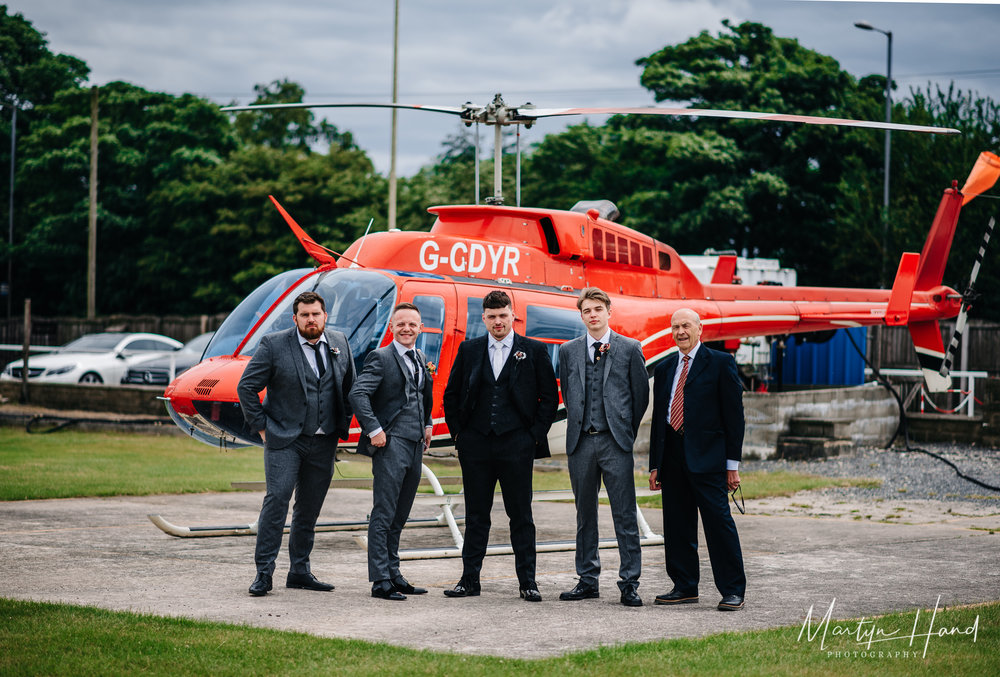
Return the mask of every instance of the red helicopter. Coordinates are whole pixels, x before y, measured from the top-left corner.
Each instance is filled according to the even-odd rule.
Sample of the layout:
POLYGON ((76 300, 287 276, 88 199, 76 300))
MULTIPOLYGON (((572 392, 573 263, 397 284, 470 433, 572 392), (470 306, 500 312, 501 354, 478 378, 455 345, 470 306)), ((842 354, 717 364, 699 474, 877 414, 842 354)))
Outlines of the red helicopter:
MULTIPOLYGON (((736 277, 737 256, 721 256, 710 283, 703 285, 671 246, 614 222, 612 214, 595 206, 572 211, 504 206, 500 192, 500 142, 495 144, 496 193, 485 205, 437 206, 427 210, 437 218, 429 232, 380 232, 365 235, 340 255, 314 242, 272 196, 273 202, 317 267, 287 271, 258 286, 226 319, 207 348, 204 360, 171 383, 164 394, 167 410, 180 428, 206 444, 231 446, 260 445, 259 437, 245 425, 235 388, 263 334, 292 326, 291 302, 302 291, 313 290, 325 297, 330 326, 346 333, 359 370, 368 352, 392 340, 386 329, 392 307, 405 300, 419 306, 425 327, 417 345, 435 366, 434 446, 450 445, 440 401, 459 342, 486 332, 481 319, 481 300, 491 289, 503 288, 513 299, 516 331, 546 343, 555 363, 558 345, 585 332, 575 304, 580 288, 598 285, 613 298, 612 329, 641 340, 649 371, 674 349, 668 319, 677 308, 690 307, 702 317, 706 342, 874 325, 908 325, 929 385, 940 389, 951 381, 944 372, 945 354, 938 321, 959 315, 963 295, 941 283, 962 204, 992 187, 1000 175, 1000 157, 983 152, 962 191, 955 182, 944 194, 921 254, 903 253, 891 290, 740 285, 736 277)), ((689 109, 645 108, 613 109, 598 108, 544 109, 506 107, 499 95, 489 106, 452 108, 386 104, 333 104, 329 107, 367 106, 428 110, 459 115, 466 124, 482 123, 495 126, 498 139, 502 125, 532 125, 538 118, 574 114, 640 114, 735 117, 945 133, 957 130, 813 117, 689 109)), ((554 451, 563 447, 563 429, 557 425, 550 434, 554 451)), ((237 107, 229 110, 311 106, 316 104, 237 107)), ((354 426, 349 444, 357 441, 360 430, 354 426)))

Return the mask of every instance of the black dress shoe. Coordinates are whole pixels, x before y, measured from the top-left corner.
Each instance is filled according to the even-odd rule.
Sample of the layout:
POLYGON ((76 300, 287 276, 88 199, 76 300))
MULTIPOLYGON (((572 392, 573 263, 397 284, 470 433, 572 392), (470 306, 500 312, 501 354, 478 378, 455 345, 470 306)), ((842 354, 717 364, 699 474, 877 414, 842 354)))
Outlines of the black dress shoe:
POLYGON ((719 603, 718 606, 718 610, 723 611, 734 611, 742 609, 744 605, 744 597, 739 595, 725 595, 719 603))
POLYGON ((427 589, 413 586, 405 578, 401 577, 390 582, 391 587, 397 592, 407 595, 419 595, 428 593, 427 589))
POLYGON ((481 592, 480 584, 477 582, 474 583, 465 581, 459 581, 453 589, 444 591, 444 595, 451 598, 479 596, 481 592))
POLYGON ((599 590, 597 586, 581 580, 572 590, 565 592, 559 594, 559 599, 563 601, 576 601, 586 599, 590 599, 599 598, 599 590))
POLYGON ((675 588, 669 592, 655 597, 655 604, 673 605, 679 604, 698 603, 698 596, 697 592, 684 592, 675 588))
POLYGON ((253 596, 263 596, 272 589, 272 576, 264 573, 258 573, 254 581, 249 588, 249 594, 253 596))
POLYGON ((640 607, 644 605, 634 586, 627 586, 622 591, 620 600, 623 605, 631 607, 640 607))
POLYGON ((541 602, 542 598, 538 590, 536 584, 530 584, 529 586, 520 589, 520 597, 526 601, 531 602, 541 602))
POLYGON ((381 581, 374 584, 371 591, 371 597, 376 598, 393 601, 402 601, 406 600, 406 596, 395 589, 389 581, 381 581))
POLYGON ((334 585, 319 581, 312 573, 289 573, 286 582, 286 587, 291 588, 304 589, 318 591, 330 591, 334 590, 334 585))

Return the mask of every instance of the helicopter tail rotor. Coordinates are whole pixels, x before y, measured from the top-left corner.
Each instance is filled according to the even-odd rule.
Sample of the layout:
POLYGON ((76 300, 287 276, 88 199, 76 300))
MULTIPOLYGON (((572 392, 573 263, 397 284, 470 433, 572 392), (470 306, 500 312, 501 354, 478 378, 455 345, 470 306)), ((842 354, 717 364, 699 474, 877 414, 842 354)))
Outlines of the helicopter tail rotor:
POLYGON ((948 377, 964 332, 967 325, 968 311, 977 295, 974 290, 976 281, 981 267, 984 256, 995 226, 995 218, 991 217, 987 225, 982 242, 977 254, 966 290, 962 293, 962 305, 956 320, 956 325, 944 359, 940 371, 941 376, 948 377))

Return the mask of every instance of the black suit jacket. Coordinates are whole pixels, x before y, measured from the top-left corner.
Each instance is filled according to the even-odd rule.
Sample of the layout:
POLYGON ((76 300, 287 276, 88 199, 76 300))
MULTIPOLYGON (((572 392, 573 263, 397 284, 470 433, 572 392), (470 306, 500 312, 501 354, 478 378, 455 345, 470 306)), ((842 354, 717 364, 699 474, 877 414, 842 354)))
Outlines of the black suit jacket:
MULTIPOLYGON (((558 395, 553 367, 544 344, 515 333, 513 346, 504 369, 511 368, 508 383, 510 399, 519 415, 523 426, 529 431, 536 444, 535 458, 550 457, 547 434, 555 418, 558 402, 558 395)), ((481 382, 483 363, 487 358, 489 334, 460 343, 443 397, 446 422, 453 438, 457 439, 468 425, 481 395, 487 386, 481 382)))
MULTIPOLYGON (((725 472, 727 459, 741 461, 745 425, 742 399, 743 387, 734 358, 728 353, 713 350, 702 344, 690 365, 684 388, 684 424, 683 449, 688 468, 694 473, 725 472)), ((680 355, 679 350, 665 359, 654 371, 652 427, 650 445, 650 469, 658 469, 670 459, 665 458, 671 390, 680 355)))

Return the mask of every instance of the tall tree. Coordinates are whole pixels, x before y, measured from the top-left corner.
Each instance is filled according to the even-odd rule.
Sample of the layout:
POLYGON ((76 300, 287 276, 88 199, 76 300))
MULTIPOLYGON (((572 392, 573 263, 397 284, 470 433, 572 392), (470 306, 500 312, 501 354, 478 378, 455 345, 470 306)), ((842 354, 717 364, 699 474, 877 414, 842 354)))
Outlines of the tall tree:
MULTIPOLYGON (((341 134, 336 127, 325 120, 315 123, 314 114, 307 108, 297 108, 239 112, 235 122, 237 134, 244 143, 265 145, 275 148, 297 147, 302 150, 309 150, 311 146, 337 144, 347 148, 354 144, 350 133, 341 134)), ((302 103, 305 95, 305 89, 297 83, 283 79, 266 84, 256 84, 253 89, 257 95, 253 105, 293 103, 302 103)))

